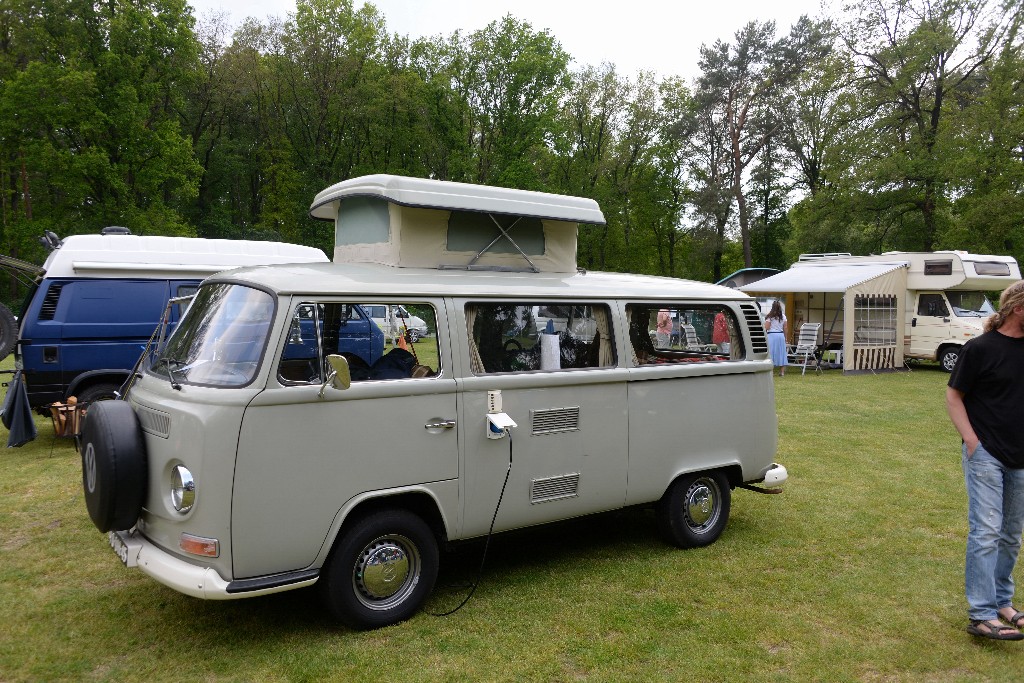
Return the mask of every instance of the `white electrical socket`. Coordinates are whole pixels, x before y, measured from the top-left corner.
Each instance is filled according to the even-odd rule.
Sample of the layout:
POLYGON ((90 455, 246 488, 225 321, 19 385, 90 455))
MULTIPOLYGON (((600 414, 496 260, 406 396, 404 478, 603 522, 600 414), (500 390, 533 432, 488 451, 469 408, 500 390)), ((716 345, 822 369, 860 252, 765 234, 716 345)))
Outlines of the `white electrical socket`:
POLYGON ((501 390, 488 390, 487 395, 487 412, 490 414, 498 413, 502 412, 502 405, 501 390))

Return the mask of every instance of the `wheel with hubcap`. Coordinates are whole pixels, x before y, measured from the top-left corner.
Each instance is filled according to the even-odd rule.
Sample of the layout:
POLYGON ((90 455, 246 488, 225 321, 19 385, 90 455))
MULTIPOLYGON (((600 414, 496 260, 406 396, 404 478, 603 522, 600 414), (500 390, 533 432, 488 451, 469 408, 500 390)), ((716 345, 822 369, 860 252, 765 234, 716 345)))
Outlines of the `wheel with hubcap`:
POLYGON ((715 471, 682 476, 672 484, 659 502, 657 508, 657 516, 660 530, 668 542, 683 548, 701 547, 713 543, 722 533, 727 525, 731 502, 731 490, 727 479, 723 473, 715 471))
POLYGON ((378 628, 408 619, 418 610, 432 590, 437 577, 439 560, 437 542, 429 526, 419 516, 404 510, 385 510, 370 514, 356 522, 339 540, 321 575, 322 593, 329 609, 334 616, 352 628, 361 629, 378 628))
POLYGON ((958 359, 960 347, 952 346, 948 346, 942 350, 939 356, 939 362, 942 368, 947 372, 952 372, 958 359))

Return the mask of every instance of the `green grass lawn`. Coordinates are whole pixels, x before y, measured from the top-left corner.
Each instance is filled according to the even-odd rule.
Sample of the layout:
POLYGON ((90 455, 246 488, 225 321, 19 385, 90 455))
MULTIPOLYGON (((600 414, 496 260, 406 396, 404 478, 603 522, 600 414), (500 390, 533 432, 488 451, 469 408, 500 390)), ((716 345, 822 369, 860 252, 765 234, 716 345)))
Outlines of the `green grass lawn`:
MULTIPOLYGON (((768 496, 736 490, 728 529, 718 542, 701 550, 679 551, 660 542, 650 510, 631 510, 495 537, 480 589, 464 609, 444 619, 422 613, 406 623, 368 633, 351 632, 328 621, 311 590, 248 600, 210 603, 183 596, 121 566, 89 520, 81 493, 79 459, 70 441, 53 439, 49 421, 38 418, 38 441, 0 454, 0 681, 108 680, 113 681, 484 681, 730 681, 734 680, 939 681, 1012 680, 1020 676, 1024 644, 978 641, 967 634, 962 579, 966 524, 958 439, 943 410, 945 374, 930 366, 907 373, 867 376, 792 373, 776 381, 780 434, 778 460, 789 468, 790 480, 784 495, 768 496)), ((445 556, 439 586, 472 578, 482 545, 470 543, 445 556)), ((439 613, 457 604, 461 593, 439 588, 427 608, 439 613)), ((723 428, 743 428, 723 414, 723 428)))

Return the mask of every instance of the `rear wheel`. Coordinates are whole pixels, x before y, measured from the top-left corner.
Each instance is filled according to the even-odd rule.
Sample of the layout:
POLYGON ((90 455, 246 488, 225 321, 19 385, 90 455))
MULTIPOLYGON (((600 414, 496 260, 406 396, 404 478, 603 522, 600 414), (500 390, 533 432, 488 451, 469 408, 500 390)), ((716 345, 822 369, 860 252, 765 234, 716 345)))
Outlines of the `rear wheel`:
POLYGON ((321 575, 321 589, 329 610, 339 620, 355 629, 372 629, 400 622, 415 614, 432 590, 437 577, 439 560, 437 542, 429 526, 419 516, 404 510, 383 510, 371 514, 356 522, 339 540, 321 575))
POLYGON ((657 516, 660 530, 668 542, 683 548, 701 547, 713 543, 722 533, 727 525, 731 502, 731 493, 728 481, 723 473, 715 471, 683 476, 676 480, 658 503, 657 516))
POLYGON ((13 349, 17 340, 18 332, 18 324, 16 319, 12 312, 5 306, 0 303, 0 360, 7 357, 13 349))
POLYGON ((954 346, 948 346, 943 348, 939 356, 939 362, 942 368, 947 372, 952 372, 955 366, 959 356, 960 347, 954 346))

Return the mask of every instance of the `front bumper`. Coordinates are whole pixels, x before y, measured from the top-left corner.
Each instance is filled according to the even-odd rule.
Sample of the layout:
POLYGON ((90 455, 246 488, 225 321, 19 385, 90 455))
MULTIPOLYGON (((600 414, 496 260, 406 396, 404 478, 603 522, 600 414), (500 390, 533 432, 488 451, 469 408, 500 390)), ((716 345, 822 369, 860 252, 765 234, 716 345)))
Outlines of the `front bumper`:
POLYGON ((275 593, 311 585, 317 581, 318 572, 302 572, 263 579, 230 582, 224 579, 212 568, 195 565, 174 556, 155 545, 136 530, 128 531, 112 531, 107 535, 110 545, 126 567, 137 568, 158 582, 186 595, 207 600, 231 600, 275 593))

